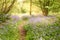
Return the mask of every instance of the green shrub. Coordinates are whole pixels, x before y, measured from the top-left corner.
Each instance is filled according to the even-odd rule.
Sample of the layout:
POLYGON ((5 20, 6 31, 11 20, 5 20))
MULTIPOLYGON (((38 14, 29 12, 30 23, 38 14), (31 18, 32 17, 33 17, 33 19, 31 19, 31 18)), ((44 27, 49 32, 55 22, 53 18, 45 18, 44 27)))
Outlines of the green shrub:
POLYGON ((10 19, 10 14, 8 14, 0 13, 0 24, 5 22, 10 19))

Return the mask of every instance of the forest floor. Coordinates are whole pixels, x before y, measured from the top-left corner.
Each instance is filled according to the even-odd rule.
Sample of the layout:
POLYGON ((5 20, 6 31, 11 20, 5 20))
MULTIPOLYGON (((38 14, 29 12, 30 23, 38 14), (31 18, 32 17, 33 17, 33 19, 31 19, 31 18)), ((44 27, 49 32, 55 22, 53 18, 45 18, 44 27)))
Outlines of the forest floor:
POLYGON ((14 20, 16 21, 20 19, 21 20, 23 20, 21 23, 18 28, 19 28, 21 39, 19 40, 24 40, 24 39, 26 32, 23 28, 24 25, 29 23, 33 24, 31 23, 35 24, 36 23, 46 24, 44 25, 52 24, 57 21, 57 18, 55 16, 24 16, 20 18, 19 17, 15 15, 14 17, 13 15, 14 20), (29 20, 24 20, 25 19, 22 19, 27 17, 28 19, 29 20))

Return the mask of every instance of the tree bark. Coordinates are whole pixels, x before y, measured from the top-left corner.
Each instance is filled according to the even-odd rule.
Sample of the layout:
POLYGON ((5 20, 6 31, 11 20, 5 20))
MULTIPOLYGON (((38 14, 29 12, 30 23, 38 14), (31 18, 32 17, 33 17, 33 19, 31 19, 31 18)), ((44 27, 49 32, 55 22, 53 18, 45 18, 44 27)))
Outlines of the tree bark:
POLYGON ((47 2, 43 3, 42 7, 43 5, 43 9, 41 6, 42 11, 44 16, 47 16, 49 11, 49 9, 47 8, 49 5, 50 1, 48 0, 47 2), (46 8, 46 6, 47 6, 47 7, 46 8))
POLYGON ((47 16, 48 14, 48 8, 43 8, 45 9, 42 9, 43 16, 47 16))
POLYGON ((30 0, 30 16, 32 13, 32 0, 30 0))

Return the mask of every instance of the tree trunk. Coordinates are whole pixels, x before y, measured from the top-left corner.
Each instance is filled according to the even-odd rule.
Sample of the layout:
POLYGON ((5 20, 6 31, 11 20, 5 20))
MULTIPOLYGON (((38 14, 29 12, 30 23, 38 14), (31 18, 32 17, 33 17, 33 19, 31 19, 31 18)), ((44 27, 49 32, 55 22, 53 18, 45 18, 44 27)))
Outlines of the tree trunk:
POLYGON ((17 0, 13 0, 10 5, 5 11, 5 15, 6 14, 11 10, 13 6, 16 1, 17 0))
POLYGON ((32 13, 32 0, 30 0, 30 16, 32 13))
POLYGON ((43 16, 47 16, 48 14, 48 8, 43 8, 45 9, 42 9, 43 16))

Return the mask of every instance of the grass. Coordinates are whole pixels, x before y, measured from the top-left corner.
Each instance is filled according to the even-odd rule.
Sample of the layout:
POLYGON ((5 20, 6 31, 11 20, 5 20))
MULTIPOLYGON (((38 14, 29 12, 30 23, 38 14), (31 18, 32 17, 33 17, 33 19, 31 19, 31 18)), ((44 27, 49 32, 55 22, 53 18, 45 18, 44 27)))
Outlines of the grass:
POLYGON ((14 24, 12 21, 7 22, 9 23, 5 23, 5 24, 1 26, 0 31, 0 40, 19 40, 19 32, 18 27, 17 27, 19 23, 18 22, 14 24))

